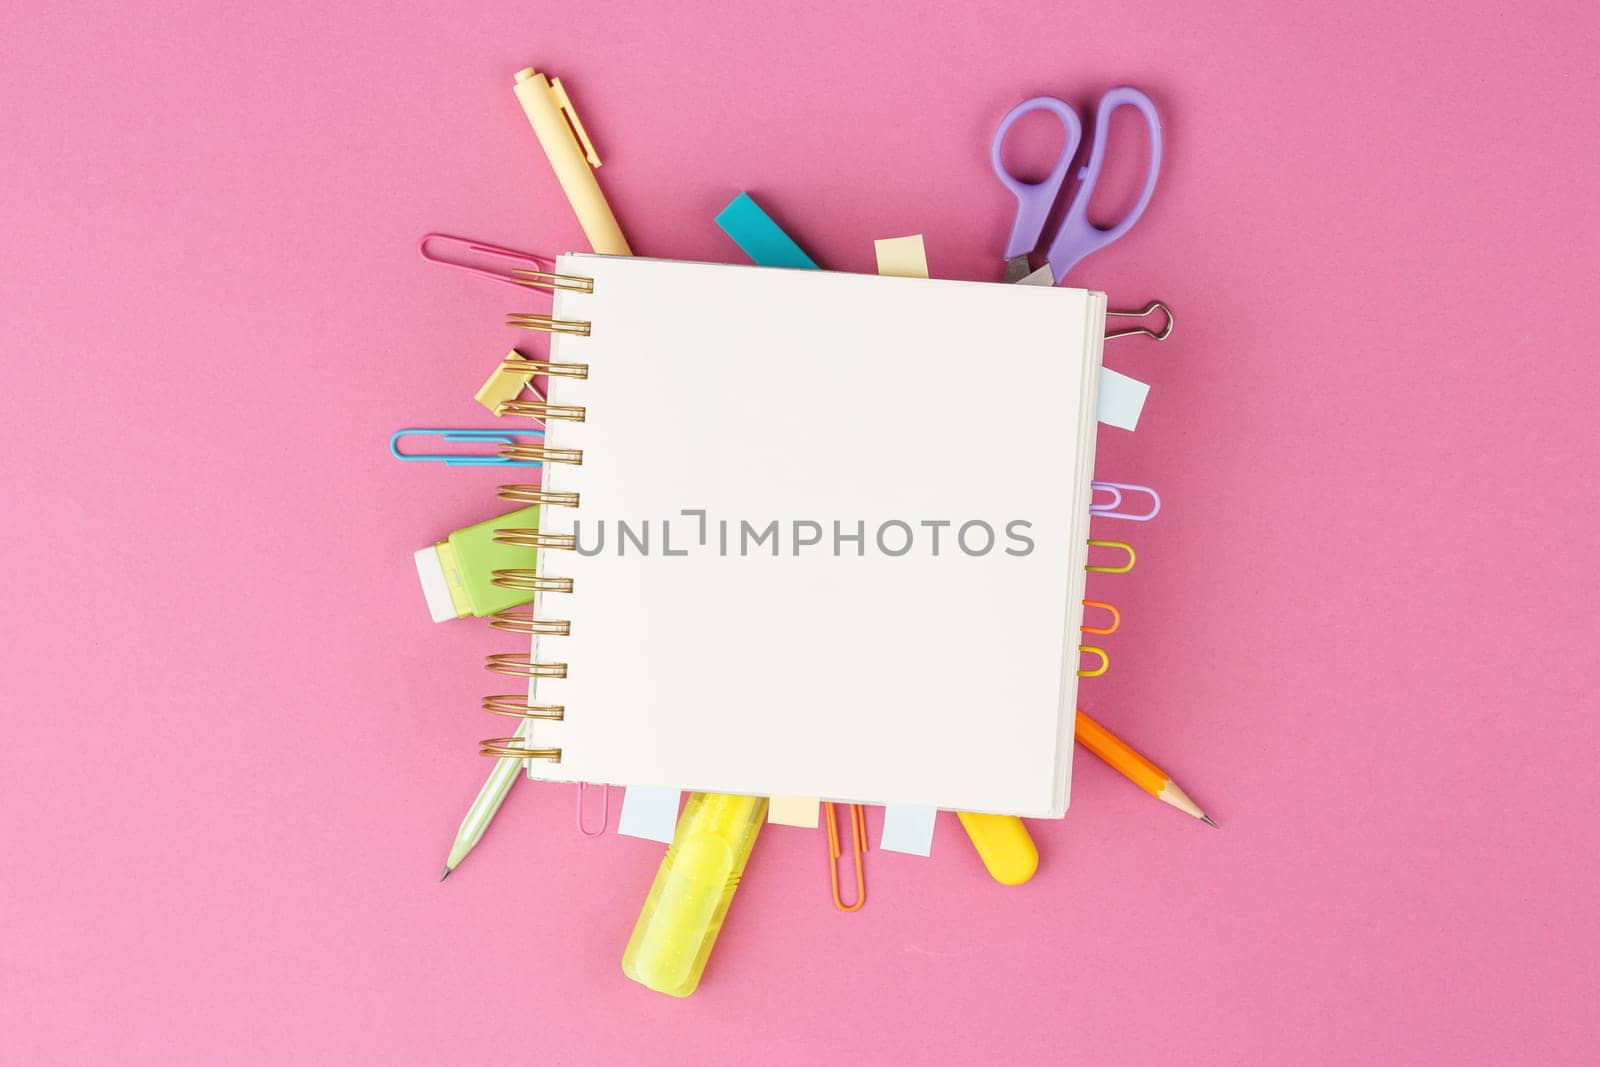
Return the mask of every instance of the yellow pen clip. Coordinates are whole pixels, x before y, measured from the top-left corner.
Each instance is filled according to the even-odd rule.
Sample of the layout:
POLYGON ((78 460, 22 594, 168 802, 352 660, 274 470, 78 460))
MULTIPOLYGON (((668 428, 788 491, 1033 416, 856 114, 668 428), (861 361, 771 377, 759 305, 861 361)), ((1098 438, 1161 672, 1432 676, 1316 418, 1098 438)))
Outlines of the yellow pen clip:
POLYGON ((558 107, 564 114, 587 160, 592 167, 599 168, 602 163, 559 77, 550 79, 550 86, 558 107))

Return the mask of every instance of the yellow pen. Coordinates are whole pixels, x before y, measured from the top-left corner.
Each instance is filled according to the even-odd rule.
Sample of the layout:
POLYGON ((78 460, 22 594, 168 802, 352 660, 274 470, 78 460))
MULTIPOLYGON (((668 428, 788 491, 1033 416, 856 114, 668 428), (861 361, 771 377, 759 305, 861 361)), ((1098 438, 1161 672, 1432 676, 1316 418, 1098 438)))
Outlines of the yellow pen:
POLYGON ((988 871, 996 881, 1006 885, 1020 885, 1031 879, 1037 869, 1039 858, 1036 846, 1021 819, 1009 816, 961 812, 958 817, 988 871))
POLYGON ((601 254, 633 255, 593 173, 601 161, 559 78, 551 80, 531 67, 516 72, 514 91, 594 251, 601 254))
POLYGON ((624 953, 621 967, 627 977, 651 989, 674 997, 688 997, 697 986, 766 815, 768 798, 713 794, 691 793, 624 953))

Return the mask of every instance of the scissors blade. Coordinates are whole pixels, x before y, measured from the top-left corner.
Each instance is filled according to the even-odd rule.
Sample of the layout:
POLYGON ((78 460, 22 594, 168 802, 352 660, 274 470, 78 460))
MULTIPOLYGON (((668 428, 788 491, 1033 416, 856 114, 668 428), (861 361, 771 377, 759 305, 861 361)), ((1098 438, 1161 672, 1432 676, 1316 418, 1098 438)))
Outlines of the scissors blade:
POLYGON ((1028 254, 1024 253, 1006 260, 1004 277, 1006 283, 1014 283, 1019 282, 1029 274, 1028 254))
POLYGON ((1049 287, 1055 285, 1055 277, 1048 263, 1036 270, 1016 279, 1011 278, 1008 263, 1007 281, 1019 284, 1049 287))

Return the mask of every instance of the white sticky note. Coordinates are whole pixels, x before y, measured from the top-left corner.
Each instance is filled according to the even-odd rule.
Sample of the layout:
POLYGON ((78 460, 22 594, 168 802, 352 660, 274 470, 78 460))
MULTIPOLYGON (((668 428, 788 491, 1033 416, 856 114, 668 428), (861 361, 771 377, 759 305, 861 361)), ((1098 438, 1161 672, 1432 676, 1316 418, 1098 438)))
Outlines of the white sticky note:
POLYGON ((818 825, 819 797, 785 796, 774 796, 770 798, 767 821, 769 823, 809 828, 814 828, 818 825))
POLYGON ((628 786, 625 791, 617 832, 624 835, 667 843, 672 841, 678 816, 680 790, 668 787, 628 786))
POLYGON ((1102 367, 1098 392, 1098 420, 1103 423, 1130 431, 1135 429, 1150 388, 1147 384, 1111 369, 1102 367))
POLYGON ((937 808, 912 805, 886 805, 880 848, 887 850, 923 856, 930 855, 937 808))

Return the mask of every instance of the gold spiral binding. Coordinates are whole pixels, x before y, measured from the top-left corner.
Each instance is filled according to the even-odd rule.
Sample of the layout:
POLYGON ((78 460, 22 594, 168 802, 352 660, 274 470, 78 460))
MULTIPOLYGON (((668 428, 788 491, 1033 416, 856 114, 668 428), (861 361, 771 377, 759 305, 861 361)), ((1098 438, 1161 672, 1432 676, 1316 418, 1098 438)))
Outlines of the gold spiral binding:
POLYGON ((503 632, 529 635, 570 636, 571 620, 543 619, 536 618, 531 611, 508 609, 496 613, 488 619, 490 627, 503 632))
POLYGON ((549 490, 540 485, 522 484, 506 484, 498 487, 497 495, 500 499, 525 504, 534 504, 577 508, 580 502, 580 497, 578 492, 549 490))
POLYGON ((591 326, 590 321, 557 319, 550 315, 531 313, 510 313, 505 324, 514 328, 589 337, 591 326))
POLYGON ((504 570, 489 571, 489 584, 498 586, 502 589, 519 589, 532 593, 572 593, 572 578, 556 578, 520 567, 509 567, 504 570))
POLYGON ((566 678, 568 665, 564 663, 535 661, 528 655, 517 653, 496 653, 488 656, 485 665, 485 669, 498 674, 516 677, 537 678, 541 677, 554 678, 566 678))
POLYGON ((483 697, 482 710, 489 713, 508 717, 554 721, 563 721, 565 708, 561 705, 535 705, 527 703, 525 697, 514 695, 496 695, 483 697))
POLYGON ((547 533, 537 529, 511 528, 497 528, 492 539, 494 543, 509 546, 551 549, 572 550, 576 548, 576 534, 547 533))
POLYGON ((583 453, 581 449, 554 448, 543 445, 523 444, 500 445, 499 455, 509 460, 581 465, 583 461, 583 453))
POLYGON ((578 379, 588 379, 589 364, 580 363, 557 363, 521 358, 503 360, 502 368, 510 372, 521 374, 531 373, 536 376, 540 375, 578 379))
POLYGON ((581 423, 586 421, 586 408, 582 406, 553 404, 542 401, 521 401, 513 400, 503 402, 497 405, 495 412, 497 416, 516 415, 537 419, 543 421, 565 421, 581 423))
MULTIPOLYGON (((491 616, 488 624, 498 631, 539 637, 571 635, 571 620, 537 618, 532 609, 505 609, 491 616)), ((567 677, 567 664, 536 661, 531 653, 494 653, 486 657, 485 669, 497 674, 530 679, 567 677)), ((520 695, 496 694, 481 699, 484 712, 525 720, 564 721, 565 705, 534 704, 520 695)), ((534 593, 572 593, 573 579, 541 575, 535 568, 509 568, 492 571, 491 582, 498 587, 534 593)), ((522 416, 546 422, 584 422, 588 411, 582 406, 539 401, 509 400, 497 405, 496 414, 522 416)), ((497 544, 539 550, 576 549, 576 535, 510 527, 495 529, 492 540, 497 544)), ((559 747, 536 747, 521 736, 489 738, 480 742, 479 754, 496 758, 536 759, 560 763, 562 751, 559 747)), ((498 498, 518 504, 577 508, 580 498, 577 492, 546 489, 543 485, 511 484, 498 486, 498 498)), ((593 279, 519 268, 512 272, 512 280, 523 286, 551 291, 594 292, 593 279)), ((591 322, 530 313, 512 313, 506 318, 509 326, 555 334, 589 336, 591 322)), ((501 458, 550 464, 582 465, 582 450, 536 445, 508 445, 501 449, 501 458)), ((582 380, 588 378, 589 364, 508 358, 503 366, 512 373, 582 380)))
POLYGON ((513 736, 487 739, 480 742, 479 755, 497 758, 538 759, 556 763, 560 763, 562 751, 559 747, 551 748, 535 748, 524 744, 522 738, 513 736))
POLYGON ((551 291, 562 290, 586 293, 592 293, 594 289, 593 280, 589 278, 523 269, 515 269, 510 272, 510 279, 516 284, 532 288, 551 291))

